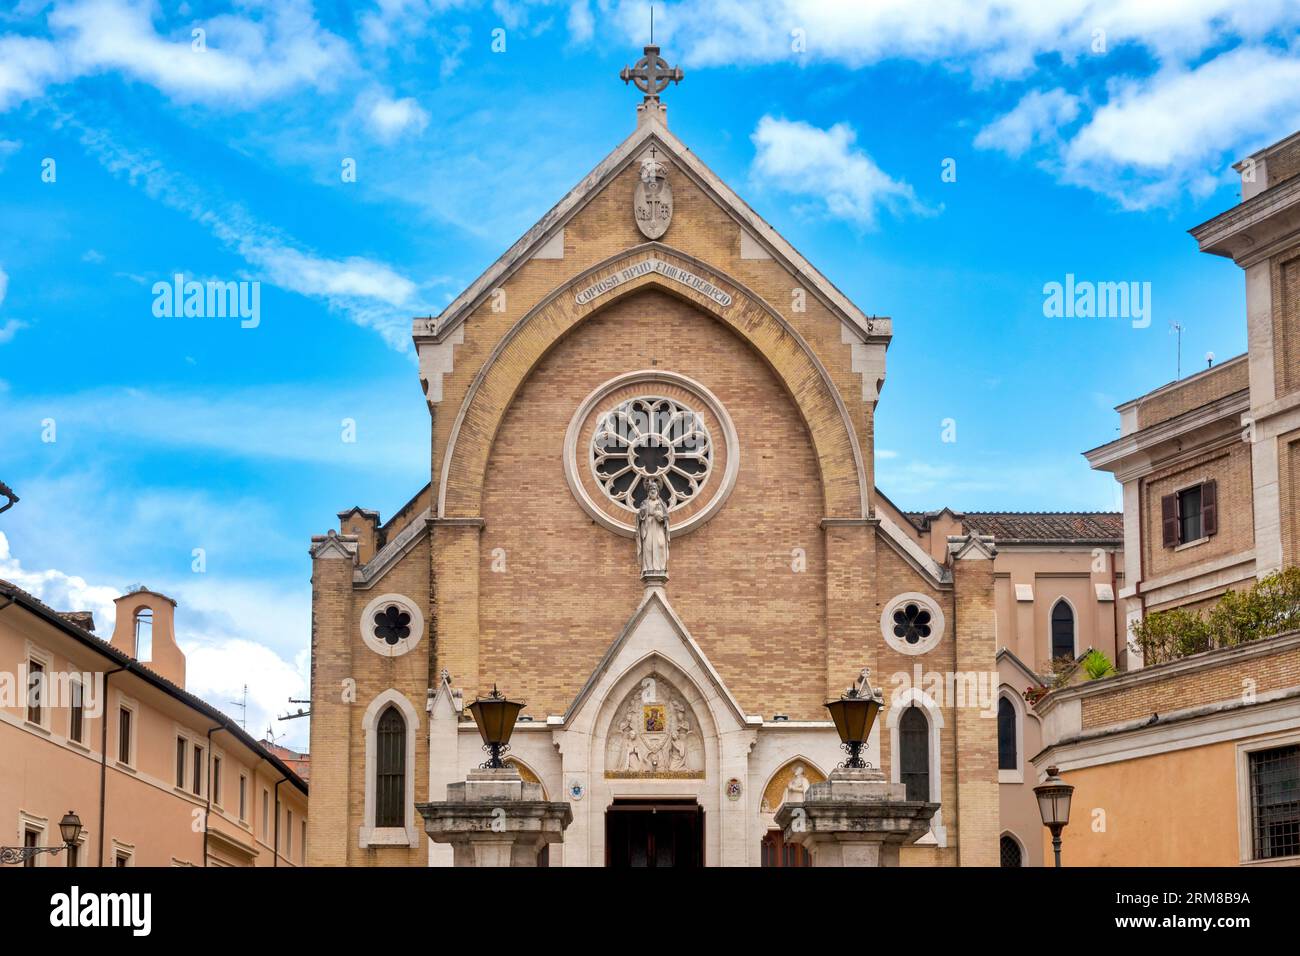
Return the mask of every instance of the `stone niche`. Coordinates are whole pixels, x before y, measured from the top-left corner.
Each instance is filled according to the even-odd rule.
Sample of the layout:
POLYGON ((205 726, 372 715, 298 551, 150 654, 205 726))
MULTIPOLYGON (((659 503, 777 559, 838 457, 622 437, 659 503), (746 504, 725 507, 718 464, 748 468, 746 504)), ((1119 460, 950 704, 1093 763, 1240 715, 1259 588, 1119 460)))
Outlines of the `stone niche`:
POLYGON ((672 684, 660 675, 653 673, 640 681, 625 698, 616 710, 606 736, 605 777, 613 779, 702 779, 705 774, 704 744, 694 710, 672 684))

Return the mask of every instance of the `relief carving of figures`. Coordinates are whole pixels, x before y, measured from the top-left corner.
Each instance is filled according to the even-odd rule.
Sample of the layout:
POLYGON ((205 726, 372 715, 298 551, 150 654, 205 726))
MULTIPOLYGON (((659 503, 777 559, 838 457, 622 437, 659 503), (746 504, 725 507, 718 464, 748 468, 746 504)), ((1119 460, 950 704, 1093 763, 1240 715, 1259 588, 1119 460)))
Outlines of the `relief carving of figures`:
POLYGON ((670 692, 666 703, 652 699, 660 684, 649 682, 645 680, 631 692, 616 714, 615 724, 607 738, 607 777, 663 777, 698 778, 703 776, 703 741, 696 727, 692 711, 682 698, 670 692))

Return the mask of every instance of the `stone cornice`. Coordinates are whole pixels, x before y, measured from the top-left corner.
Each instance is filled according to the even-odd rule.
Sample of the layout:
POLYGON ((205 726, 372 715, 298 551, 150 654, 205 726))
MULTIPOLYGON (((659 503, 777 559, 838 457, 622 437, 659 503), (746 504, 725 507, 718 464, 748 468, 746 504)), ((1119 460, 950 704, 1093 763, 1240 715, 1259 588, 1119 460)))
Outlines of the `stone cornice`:
POLYGON ((1240 416, 1249 411, 1250 397, 1249 389, 1243 389, 1229 395, 1085 452, 1085 457, 1093 469, 1113 472, 1121 480, 1137 477, 1150 471, 1158 463, 1150 461, 1132 461, 1135 457, 1165 442, 1180 439, 1200 429, 1219 423, 1230 423, 1234 429, 1240 424, 1240 416))
POLYGON ((1201 251, 1231 258, 1244 267, 1270 255, 1283 245, 1293 241, 1300 226, 1300 176, 1282 182, 1189 231, 1196 240, 1201 251))

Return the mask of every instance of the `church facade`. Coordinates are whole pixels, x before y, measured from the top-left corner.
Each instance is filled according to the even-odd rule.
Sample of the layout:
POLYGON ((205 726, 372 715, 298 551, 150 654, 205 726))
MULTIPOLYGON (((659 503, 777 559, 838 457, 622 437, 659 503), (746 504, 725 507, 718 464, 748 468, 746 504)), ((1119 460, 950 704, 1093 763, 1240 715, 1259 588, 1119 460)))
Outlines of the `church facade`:
POLYGON ((548 865, 756 865, 797 861, 796 848, 781 846, 773 814, 845 759, 823 703, 858 681, 865 667, 887 698, 865 756, 917 798, 939 803, 929 835, 902 854, 905 865, 996 865, 1000 838, 993 538, 977 532, 950 535, 937 549, 921 542, 874 489, 874 426, 893 324, 855 306, 669 131, 659 91, 673 75, 651 47, 633 75, 646 94, 633 132, 439 316, 413 322, 420 377, 432 422, 429 484, 390 519, 359 508, 340 514, 339 528, 312 540, 312 785, 308 863, 319 865, 446 865, 451 851, 426 839, 416 804, 436 800, 486 758, 467 705, 495 688, 527 704, 510 741, 510 760, 552 800, 569 801, 574 818, 548 865))

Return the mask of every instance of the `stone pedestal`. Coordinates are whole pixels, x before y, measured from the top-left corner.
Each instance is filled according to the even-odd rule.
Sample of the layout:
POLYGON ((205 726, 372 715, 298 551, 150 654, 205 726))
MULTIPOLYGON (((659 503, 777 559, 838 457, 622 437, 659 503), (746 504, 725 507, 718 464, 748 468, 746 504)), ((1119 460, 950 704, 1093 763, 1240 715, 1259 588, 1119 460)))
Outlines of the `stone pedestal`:
POLYGON ((537 865, 539 852, 550 843, 562 842, 564 830, 573 821, 569 803, 543 800, 540 784, 525 782, 513 767, 472 770, 465 781, 448 784, 446 801, 418 804, 417 809, 424 818, 426 833, 433 842, 452 844, 455 866, 500 867, 525 867, 537 865))
POLYGON ((888 782, 880 770, 854 770, 836 769, 828 780, 811 786, 801 802, 786 802, 778 810, 775 818, 786 842, 802 845, 809 851, 814 866, 848 866, 881 867, 898 865, 900 848, 915 842, 928 832, 931 818, 938 808, 938 803, 905 800, 905 785, 888 782))

